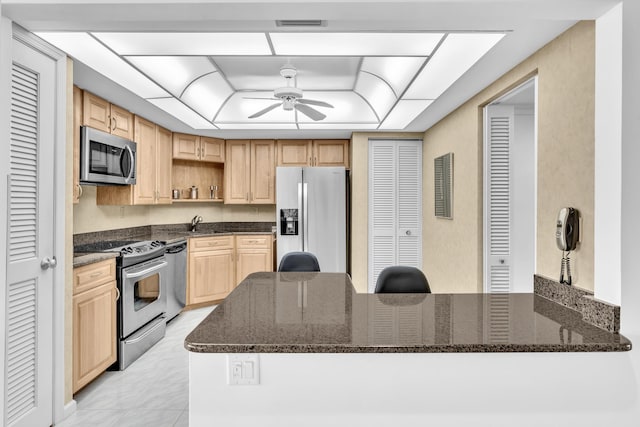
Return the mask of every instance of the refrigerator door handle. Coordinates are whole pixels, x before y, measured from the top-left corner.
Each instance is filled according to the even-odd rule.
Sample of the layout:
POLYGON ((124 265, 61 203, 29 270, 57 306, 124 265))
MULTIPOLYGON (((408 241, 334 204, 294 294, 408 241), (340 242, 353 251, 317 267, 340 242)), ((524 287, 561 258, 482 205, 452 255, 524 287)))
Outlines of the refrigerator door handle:
MULTIPOLYGON (((298 220, 305 220, 302 218, 303 206, 303 184, 298 182, 298 220)), ((300 251, 304 251, 304 238, 305 230, 301 227, 299 227, 299 233, 302 234, 298 237, 298 241, 300 246, 300 251)))
POLYGON ((303 234, 303 251, 307 251, 309 247, 309 243, 308 238, 309 238, 308 223, 308 184, 304 182, 303 187, 303 204, 304 202, 303 211, 303 225, 304 229, 303 234))

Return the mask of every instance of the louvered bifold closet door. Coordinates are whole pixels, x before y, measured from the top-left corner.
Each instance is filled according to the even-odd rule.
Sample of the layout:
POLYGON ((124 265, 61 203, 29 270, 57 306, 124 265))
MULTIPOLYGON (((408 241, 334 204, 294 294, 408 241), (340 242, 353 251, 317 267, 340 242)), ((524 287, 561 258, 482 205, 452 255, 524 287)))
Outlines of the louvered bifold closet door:
POLYGON ((411 141, 411 142, 397 142, 397 208, 398 212, 397 219, 397 264, 421 268, 422 263, 422 159, 421 144, 411 141))
POLYGON ((501 106, 489 106, 487 112, 487 145, 488 164, 487 177, 488 181, 487 192, 487 259, 486 292, 510 292, 511 276, 511 192, 510 188, 511 172, 510 149, 513 132, 513 124, 514 118, 513 107, 501 106))
POLYGON ((375 141, 370 144, 369 199, 369 271, 369 291, 373 292, 378 275, 385 267, 394 265, 396 258, 396 244, 395 240, 396 228, 396 199, 395 194, 396 188, 396 173, 395 154, 396 148, 392 142, 382 141, 375 141))
POLYGON ((10 174, 7 180, 8 222, 7 261, 7 284, 5 394, 5 426, 47 426, 51 424, 51 387, 52 375, 51 352, 52 274, 41 269, 40 264, 42 256, 52 256, 53 228, 52 202, 53 185, 53 107, 55 98, 54 85, 55 70, 53 61, 14 40, 11 80, 10 117, 10 174), (49 111, 48 119, 43 120, 43 110, 49 111))
POLYGON ((380 272, 386 267, 394 265, 406 265, 422 268, 422 141, 406 140, 376 140, 369 143, 369 235, 368 284, 369 293, 375 290, 375 283, 380 272))

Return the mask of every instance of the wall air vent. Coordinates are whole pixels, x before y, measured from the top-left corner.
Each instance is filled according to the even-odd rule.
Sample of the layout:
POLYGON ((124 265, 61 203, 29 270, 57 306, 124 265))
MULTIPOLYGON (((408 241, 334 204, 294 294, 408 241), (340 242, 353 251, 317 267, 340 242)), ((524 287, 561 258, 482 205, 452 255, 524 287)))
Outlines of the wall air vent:
POLYGON ((276 26, 279 27, 323 27, 327 25, 327 21, 323 20, 276 20, 276 26))

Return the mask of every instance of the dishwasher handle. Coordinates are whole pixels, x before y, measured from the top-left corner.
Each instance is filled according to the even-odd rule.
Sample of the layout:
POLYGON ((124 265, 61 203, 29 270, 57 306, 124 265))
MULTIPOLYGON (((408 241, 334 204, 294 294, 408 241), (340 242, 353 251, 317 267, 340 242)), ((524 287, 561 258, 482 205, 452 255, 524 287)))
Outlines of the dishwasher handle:
POLYGON ((167 246, 166 249, 165 253, 170 254, 176 254, 182 252, 186 250, 187 246, 186 242, 183 243, 170 246, 167 246))

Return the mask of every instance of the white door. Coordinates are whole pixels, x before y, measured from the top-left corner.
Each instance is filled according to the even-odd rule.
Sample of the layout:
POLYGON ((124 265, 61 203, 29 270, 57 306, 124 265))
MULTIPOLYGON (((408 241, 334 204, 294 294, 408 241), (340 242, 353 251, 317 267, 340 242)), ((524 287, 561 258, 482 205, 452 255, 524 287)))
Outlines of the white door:
POLYGON ((378 275, 385 267, 393 265, 404 265, 422 268, 422 141, 410 140, 370 140, 369 153, 369 215, 368 286, 369 292, 373 292, 378 275))
POLYGON ((511 173, 510 148, 513 131, 513 107, 496 105, 486 107, 485 135, 486 147, 486 185, 485 212, 486 223, 485 244, 485 292, 509 292, 511 281, 511 198, 510 183, 511 173))
POLYGON ((4 178, 8 208, 7 241, 6 332, 4 426, 50 426, 52 422, 52 397, 53 273, 50 267, 54 267, 53 248, 54 219, 53 215, 54 173, 54 116, 56 64, 53 60, 14 39, 12 43, 12 58, 10 116, 10 175, 4 178))
POLYGON ((536 133, 535 102, 536 80, 532 79, 504 96, 494 104, 487 106, 485 110, 485 247, 485 261, 484 288, 485 292, 532 292, 535 269, 536 167, 536 133))

